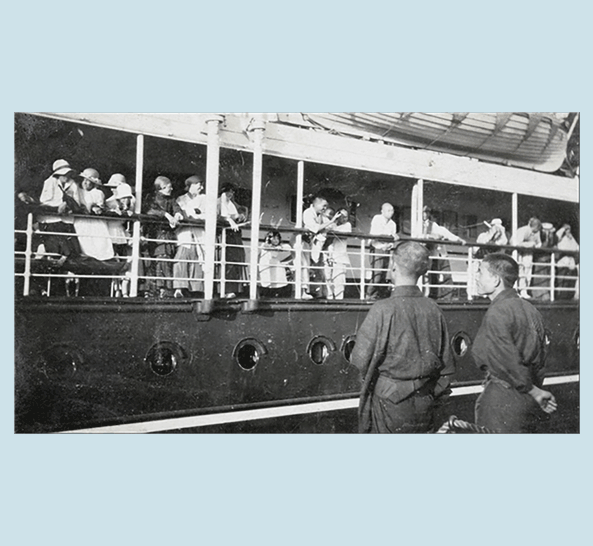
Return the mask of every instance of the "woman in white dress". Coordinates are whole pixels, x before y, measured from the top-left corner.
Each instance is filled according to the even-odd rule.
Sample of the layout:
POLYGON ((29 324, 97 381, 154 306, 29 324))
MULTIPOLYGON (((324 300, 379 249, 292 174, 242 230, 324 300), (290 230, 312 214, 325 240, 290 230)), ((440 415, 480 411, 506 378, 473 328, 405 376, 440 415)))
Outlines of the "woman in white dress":
MULTIPOLYGON (((203 248, 204 240, 204 228, 199 226, 184 226, 177 229, 177 250, 173 267, 173 286, 175 290, 174 297, 185 297, 188 292, 202 293, 204 289, 203 280, 203 274, 204 252, 203 248)), ((185 220, 205 220, 205 197, 203 180, 197 175, 192 175, 186 179, 185 184, 186 193, 178 197, 176 201, 185 220)))
MULTIPOLYGON (((74 225, 83 254, 101 261, 108 260, 114 257, 114 252, 108 225, 105 220, 85 218, 75 218, 74 225)), ((105 207, 105 194, 97 187, 102 185, 98 171, 92 168, 87 168, 80 174, 81 180, 79 195, 80 203, 87 215, 100 215, 105 207)))

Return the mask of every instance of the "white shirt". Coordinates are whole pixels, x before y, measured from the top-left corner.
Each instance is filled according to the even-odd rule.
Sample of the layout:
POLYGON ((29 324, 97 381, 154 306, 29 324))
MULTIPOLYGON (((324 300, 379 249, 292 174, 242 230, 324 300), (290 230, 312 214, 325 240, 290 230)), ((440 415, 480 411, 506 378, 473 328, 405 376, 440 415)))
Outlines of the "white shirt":
MULTIPOLYGON (((386 218, 381 214, 377 214, 372 219, 370 231, 370 235, 379 236, 395 237, 397 231, 397 227, 394 221, 386 218)), ((387 243, 376 241, 371 241, 371 246, 379 250, 386 250, 392 247, 392 243, 387 243)))

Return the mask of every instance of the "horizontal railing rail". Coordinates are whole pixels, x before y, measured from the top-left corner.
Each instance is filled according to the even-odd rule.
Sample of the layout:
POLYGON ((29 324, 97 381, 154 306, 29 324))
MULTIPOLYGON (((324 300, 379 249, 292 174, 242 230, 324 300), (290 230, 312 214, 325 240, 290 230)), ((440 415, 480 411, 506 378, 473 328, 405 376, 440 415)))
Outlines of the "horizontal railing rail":
MULTIPOLYGON (((354 298, 363 300, 378 291, 388 296, 391 286, 388 276, 388 251, 382 252, 371 247, 371 242, 394 242, 393 238, 356 232, 328 232, 325 247, 316 249, 304 239, 313 239, 314 235, 302 228, 261 224, 259 228, 257 270, 250 271, 250 238, 243 235, 240 241, 228 242, 231 229, 225 221, 219 219, 215 244, 214 279, 217 294, 223 298, 246 290, 251 278, 255 278, 262 293, 277 294, 279 288, 289 287, 281 294, 298 299, 312 296, 331 299, 354 298), (265 244, 265 234, 272 230, 278 231, 284 241, 281 251, 290 255, 276 262, 264 264, 261 257, 276 250, 265 244), (338 253, 335 242, 341 245, 338 253)), ((177 285, 197 286, 205 283, 204 266, 205 244, 204 240, 180 239, 177 235, 186 228, 206 228, 203 220, 182 220, 173 230, 165 219, 145 214, 118 215, 113 213, 94 215, 70 214, 63 216, 70 221, 80 219, 129 224, 127 232, 108 236, 84 232, 84 237, 91 239, 109 239, 129 249, 125 254, 114 254, 113 259, 102 261, 86 256, 58 265, 60 255, 46 250, 41 244, 46 237, 77 237, 75 233, 47 230, 39 231, 34 214, 30 212, 26 229, 15 230, 15 235, 26 241, 15 249, 15 277, 24 283, 19 293, 26 296, 33 293, 32 283, 45 284, 42 293, 62 292, 51 289, 52 279, 80 283, 81 279, 111 279, 108 295, 138 296, 158 294, 154 287, 165 290, 165 295, 177 295, 177 285), (167 235, 151 235, 158 226, 165 227, 167 235), (188 256, 179 252, 180 246, 192 250, 188 256), (128 289, 122 291, 124 282, 128 289)), ((579 299, 579 252, 558 249, 456 242, 399 235, 399 241, 416 241, 427 245, 431 253, 430 269, 418 284, 425 294, 436 299, 472 300, 478 297, 476 279, 479 262, 478 252, 503 252, 513 255, 521 266, 519 287, 525 296, 554 301, 558 299, 579 299), (558 259, 568 256, 574 260, 574 267, 558 266, 558 259), (524 256, 529 257, 530 264, 524 264, 524 256)), ((199 296, 203 289, 182 291, 182 296, 199 296)), ((250 232, 251 224, 245 223, 240 228, 250 232)))

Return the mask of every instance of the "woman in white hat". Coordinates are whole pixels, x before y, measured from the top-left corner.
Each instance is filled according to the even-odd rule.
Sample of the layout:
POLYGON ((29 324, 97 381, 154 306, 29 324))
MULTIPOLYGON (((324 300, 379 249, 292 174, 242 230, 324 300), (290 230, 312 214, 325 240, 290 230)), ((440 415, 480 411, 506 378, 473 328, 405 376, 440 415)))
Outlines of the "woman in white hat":
MULTIPOLYGON (((74 223, 83 254, 101 261, 108 260, 114 257, 114 253, 108 226, 106 220, 98 219, 76 218, 74 223)), ((97 169, 87 168, 80 173, 80 202, 85 213, 89 215, 99 215, 105 210, 105 196, 99 188, 102 184, 97 169)))
MULTIPOLYGON (((572 299, 575 295, 575 289, 578 278, 577 260, 574 255, 559 253, 559 258, 556 264, 556 276, 557 274, 556 286, 566 290, 557 290, 555 295, 556 299, 572 299)), ((578 252, 580 247, 578 243, 571 232, 571 225, 565 224, 557 231, 557 236, 558 242, 556 247, 560 250, 578 252)))
MULTIPOLYGON (((107 199, 105 203, 107 212, 123 217, 130 217, 134 212, 134 206, 135 200, 131 188, 127 183, 123 183, 116 186, 113 191, 113 195, 107 199)), ((131 253, 131 228, 129 220, 118 221, 114 220, 108 222, 109 230, 115 253, 120 256, 129 256, 131 253)))
POLYGON ((79 189, 74 179, 74 171, 66 160, 58 159, 53 163, 51 176, 44 181, 43 188, 39 200, 42 210, 48 213, 38 215, 39 227, 40 232, 55 232, 62 233, 66 235, 42 235, 42 242, 46 253, 59 255, 58 265, 62 266, 68 258, 80 255, 80 246, 73 225, 73 218, 68 215, 79 210, 79 189))

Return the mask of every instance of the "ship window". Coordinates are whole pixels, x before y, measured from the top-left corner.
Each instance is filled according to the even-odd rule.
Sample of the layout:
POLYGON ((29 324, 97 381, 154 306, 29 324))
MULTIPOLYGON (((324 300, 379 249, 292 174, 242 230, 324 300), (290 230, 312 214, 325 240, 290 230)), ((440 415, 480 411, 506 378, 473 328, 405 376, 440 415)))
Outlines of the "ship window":
POLYGON ((319 365, 324 364, 330 354, 336 350, 335 343, 330 339, 324 336, 317 336, 310 341, 307 348, 307 352, 312 362, 319 365))
POLYGON ((348 335, 342 343, 341 350, 343 355, 345 359, 349 362, 351 361, 351 354, 354 348, 356 340, 356 335, 348 335))
POLYGON ((78 349, 67 344, 55 344, 43 352, 43 366, 46 373, 62 377, 69 376, 73 376, 80 368, 83 362, 82 355, 78 349))
POLYGON ((261 360, 267 353, 265 346, 259 341, 253 338, 247 338, 240 341, 235 347, 233 351, 233 356, 239 367, 245 370, 253 370, 261 360))
POLYGON ((574 338, 574 342, 577 350, 580 350, 580 333, 578 329, 575 332, 574 338))
POLYGON ((172 374, 183 361, 187 360, 187 354, 183 348, 176 343, 170 342, 159 342, 151 347, 145 359, 151 370, 158 376, 167 376, 172 374))
POLYGON ((467 352, 471 345, 471 339, 467 333, 463 332, 457 332, 451 339, 451 347, 453 351, 456 356, 461 357, 465 356, 467 352))
POLYGON ((551 343, 551 332, 547 329, 545 329, 545 342, 546 346, 549 346, 551 343))

